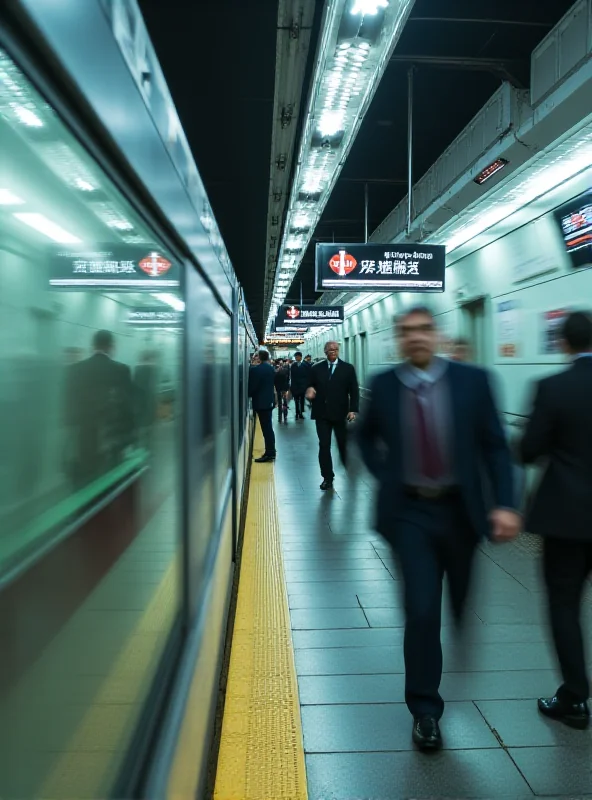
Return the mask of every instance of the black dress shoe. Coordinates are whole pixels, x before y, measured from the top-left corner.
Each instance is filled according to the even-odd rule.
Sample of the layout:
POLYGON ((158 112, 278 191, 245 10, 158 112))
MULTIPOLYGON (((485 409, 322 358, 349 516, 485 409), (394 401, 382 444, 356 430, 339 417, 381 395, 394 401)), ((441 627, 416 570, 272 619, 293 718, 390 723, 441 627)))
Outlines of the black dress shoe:
POLYGON ((429 716, 415 717, 412 735, 413 741, 420 750, 425 751, 439 750, 442 746, 442 739, 439 727, 438 722, 434 717, 429 716))
POLYGON ((255 459, 255 463, 267 463, 275 461, 276 457, 275 455, 263 455, 262 457, 255 459))
POLYGON ((325 491, 333 488, 333 481, 331 480, 324 480, 322 484, 320 486, 321 491, 325 491))
POLYGON ((577 729, 584 730, 588 728, 590 720, 590 713, 587 703, 566 703, 555 696, 548 699, 540 698, 538 701, 538 708, 541 713, 548 717, 562 722, 568 726, 577 729))

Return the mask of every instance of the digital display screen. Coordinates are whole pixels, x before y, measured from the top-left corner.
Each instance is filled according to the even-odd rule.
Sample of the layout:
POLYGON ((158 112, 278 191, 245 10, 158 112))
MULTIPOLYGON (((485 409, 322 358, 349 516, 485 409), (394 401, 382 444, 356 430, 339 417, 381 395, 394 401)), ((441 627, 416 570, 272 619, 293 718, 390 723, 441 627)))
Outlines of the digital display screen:
POLYGON ((560 227, 566 249, 571 259, 573 266, 577 267, 592 265, 592 190, 576 198, 553 212, 560 227))

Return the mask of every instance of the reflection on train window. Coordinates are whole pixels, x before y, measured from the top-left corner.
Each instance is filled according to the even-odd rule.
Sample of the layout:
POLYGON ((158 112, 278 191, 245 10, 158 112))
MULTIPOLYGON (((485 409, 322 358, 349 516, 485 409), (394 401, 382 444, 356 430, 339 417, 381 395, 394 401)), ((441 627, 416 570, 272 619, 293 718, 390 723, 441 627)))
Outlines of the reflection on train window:
POLYGON ((0 50, 0 481, 0 578, 11 577, 12 585, 0 592, 1 636, 10 636, 12 659, 2 674, 0 689, 0 741, 11 743, 0 750, 0 797, 107 796, 124 757, 180 607, 180 392, 184 303, 180 292, 181 264, 145 224, 4 51, 0 50), (90 524, 68 537, 84 514, 129 483, 134 498, 98 530, 90 524), (68 763, 79 763, 77 785, 62 786, 60 780, 72 780, 68 763), (15 599, 25 596, 31 607, 15 607, 15 599), (86 767, 85 754, 93 753, 92 769, 86 767))

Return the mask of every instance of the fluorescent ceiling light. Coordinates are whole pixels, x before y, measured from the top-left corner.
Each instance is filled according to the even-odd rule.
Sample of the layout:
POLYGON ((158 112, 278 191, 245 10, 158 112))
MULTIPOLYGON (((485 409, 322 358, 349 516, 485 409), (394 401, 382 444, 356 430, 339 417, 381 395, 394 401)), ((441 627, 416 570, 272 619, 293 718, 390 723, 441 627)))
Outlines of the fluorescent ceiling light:
MULTIPOLYGON (((299 249, 292 268, 296 272, 340 173, 415 0, 341 0, 327 4, 327 11, 320 37, 321 44, 311 82, 315 89, 311 94, 306 109, 305 121, 281 244, 278 253, 278 266, 286 268, 287 251, 299 249), (377 16, 374 26, 372 42, 361 37, 362 26, 356 22, 352 23, 350 14, 377 16), (295 243, 294 236, 300 229, 302 234, 295 243), (326 137, 331 137, 331 147, 326 147, 326 137), (350 31, 345 42, 343 30, 350 31)), ((275 285, 266 291, 266 307, 272 299, 284 300, 286 291, 275 278, 275 285)), ((269 313, 268 330, 274 315, 269 313)))
POLYGON ((123 220, 112 220, 108 222, 109 227, 119 230, 125 231, 132 230, 134 226, 130 222, 123 220))
POLYGON ((44 123, 34 112, 24 106, 13 105, 12 107, 15 114, 22 123, 30 127, 43 127, 44 123))
POLYGON ((151 296, 157 299, 173 308, 174 310, 181 311, 185 310, 185 302, 175 295, 166 293, 156 293, 151 296))
POLYGON ((25 201, 20 198, 7 189, 0 188, 0 205, 19 205, 24 204, 25 201))
POLYGON ((43 215, 38 213, 15 213, 12 215, 20 221, 57 242, 62 243, 78 243, 82 241, 79 238, 70 233, 43 215))
POLYGON ((383 9, 388 7, 388 0, 354 0, 354 5, 351 11, 351 15, 376 15, 379 9, 383 9))
POLYGON ((340 110, 338 111, 334 110, 330 111, 324 112, 319 122, 319 131, 323 137, 330 137, 343 130, 344 116, 344 112, 340 110))
POLYGON ((77 178, 75 182, 76 186, 82 191, 90 192, 95 191, 95 187, 87 181, 83 180, 84 179, 77 178))

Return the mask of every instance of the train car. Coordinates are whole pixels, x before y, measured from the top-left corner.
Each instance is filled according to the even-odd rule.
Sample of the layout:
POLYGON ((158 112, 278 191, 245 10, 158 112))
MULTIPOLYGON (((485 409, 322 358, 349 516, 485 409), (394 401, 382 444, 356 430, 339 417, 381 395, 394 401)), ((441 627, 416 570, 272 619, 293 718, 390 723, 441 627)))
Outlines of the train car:
POLYGON ((235 560, 242 522, 254 428, 246 391, 250 354, 258 344, 248 310, 143 22, 135 2, 11 0, 0 11, 0 613, 0 797, 134 797, 166 780, 168 746, 178 733, 179 710, 186 705, 190 674, 200 684, 195 761, 197 786, 204 786, 211 746, 235 560))

